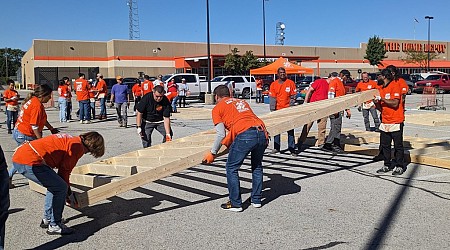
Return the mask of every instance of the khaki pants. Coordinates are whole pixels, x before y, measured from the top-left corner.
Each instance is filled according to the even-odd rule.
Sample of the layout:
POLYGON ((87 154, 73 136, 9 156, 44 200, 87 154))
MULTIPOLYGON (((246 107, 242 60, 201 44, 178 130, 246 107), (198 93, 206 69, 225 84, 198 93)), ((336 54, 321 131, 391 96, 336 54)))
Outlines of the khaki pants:
MULTIPOLYGON (((317 119, 318 129, 318 138, 317 136, 316 146, 319 146, 324 144, 325 142, 326 128, 327 121, 327 117, 325 117, 318 120, 317 119)), ((314 122, 310 122, 312 123, 305 124, 302 130, 302 132, 298 140, 297 147, 299 150, 301 146, 304 142, 305 142, 308 134, 314 122)))

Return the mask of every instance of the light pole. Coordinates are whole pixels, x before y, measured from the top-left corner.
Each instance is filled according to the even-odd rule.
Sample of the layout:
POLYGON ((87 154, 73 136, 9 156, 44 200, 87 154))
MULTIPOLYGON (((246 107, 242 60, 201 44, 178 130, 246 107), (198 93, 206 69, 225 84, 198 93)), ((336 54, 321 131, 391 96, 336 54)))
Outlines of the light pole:
POLYGON ((425 19, 428 19, 428 39, 427 56, 427 70, 429 73, 430 69, 430 21, 435 18, 431 16, 425 16, 425 19))
POLYGON ((211 60, 210 41, 210 32, 209 13, 209 0, 206 0, 207 16, 207 48, 208 66, 208 94, 210 94, 212 93, 211 84, 211 60))
POLYGON ((6 78, 9 78, 8 65, 8 58, 7 47, 5 47, 5 52, 4 50, 5 58, 5 65, 6 69, 4 70, 6 70, 5 74, 6 78))
MULTIPOLYGON (((80 69, 80 63, 78 53, 78 51, 76 51, 77 55, 78 67, 78 73, 79 75, 81 70, 80 69)), ((75 51, 75 48, 71 46, 70 49, 70 50, 75 51)))
POLYGON ((263 10, 263 45, 264 61, 266 64, 266 36, 265 29, 266 31, 265 26, 265 1, 269 1, 267 0, 262 0, 263 10))

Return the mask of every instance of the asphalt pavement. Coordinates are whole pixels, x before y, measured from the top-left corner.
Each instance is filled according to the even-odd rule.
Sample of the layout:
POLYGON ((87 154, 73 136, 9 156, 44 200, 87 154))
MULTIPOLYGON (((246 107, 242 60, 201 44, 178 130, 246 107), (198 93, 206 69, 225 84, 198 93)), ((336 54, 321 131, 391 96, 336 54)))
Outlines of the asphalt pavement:
MULTIPOLYGON (((372 161, 369 156, 351 154, 334 156, 314 148, 310 148, 296 157, 286 154, 264 155, 264 180, 263 205, 260 209, 250 206, 251 176, 249 159, 245 161, 240 173, 244 210, 240 213, 223 211, 219 205, 227 201, 227 194, 224 157, 218 159, 211 165, 199 165, 80 210, 65 207, 64 216, 70 221, 66 224, 75 229, 75 234, 61 237, 48 235, 39 226, 45 197, 30 190, 24 177, 18 174, 13 178, 17 188, 10 190, 11 199, 10 216, 7 222, 6 237, 6 249, 234 249, 242 248, 249 249, 449 249, 450 213, 450 170, 422 165, 410 164, 403 176, 393 176, 389 174, 375 174, 382 163, 372 161)), ((58 109, 50 107, 47 111, 50 123, 65 133, 75 135, 92 130, 100 132, 106 139, 105 158, 140 149, 141 143, 135 129, 135 116, 129 116, 129 128, 120 128, 115 118, 113 109, 108 109, 108 121, 94 120, 93 124, 58 123, 58 109)), ((176 138, 213 128, 211 120, 174 119, 172 124, 176 138)), ((431 127, 405 124, 405 134, 431 138, 450 139, 450 127, 431 127)), ((9 166, 15 145, 3 123, 0 129, 0 143, 4 150, 9 166)), ((363 129, 362 114, 352 107, 353 118, 344 120, 344 128, 363 129)), ((421 95, 412 95, 407 98, 411 113, 449 111, 423 111, 414 109, 415 102, 420 102, 421 95)), ((255 113, 261 115, 268 112, 268 105, 251 103, 255 113)), ((79 161, 79 165, 95 161, 91 156, 86 155, 79 161)), ((213 108, 199 103, 192 103, 189 108, 213 108)), ((158 144, 163 138, 156 131, 152 137, 158 144)), ((0 122, 4 122, 4 114, 0 113, 0 122)))

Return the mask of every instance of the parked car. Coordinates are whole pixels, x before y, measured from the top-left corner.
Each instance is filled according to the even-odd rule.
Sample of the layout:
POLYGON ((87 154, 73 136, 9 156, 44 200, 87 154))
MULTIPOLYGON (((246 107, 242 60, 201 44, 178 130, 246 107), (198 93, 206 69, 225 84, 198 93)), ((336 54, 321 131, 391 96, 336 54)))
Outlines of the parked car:
MULTIPOLYGON (((133 100, 133 96, 131 90, 135 83, 138 78, 130 77, 126 77, 125 79, 124 77, 122 84, 126 84, 128 87, 130 98, 130 100, 133 100)), ((107 89, 107 101, 111 100, 110 99, 110 95, 111 91, 113 85, 117 84, 117 82, 116 78, 104 78, 105 83, 106 81, 107 89)))
POLYGON ((402 74, 401 77, 402 78, 405 80, 408 85, 409 89, 407 94, 409 95, 410 94, 413 92, 416 92, 417 87, 416 87, 415 83, 419 81, 424 80, 420 75, 416 74, 402 74))
POLYGON ((217 76, 212 80, 211 84, 213 89, 217 86, 225 83, 226 82, 234 81, 234 90, 235 96, 240 97, 247 99, 249 98, 256 93, 256 87, 255 78, 252 76, 217 76))
POLYGON ((305 76, 303 77, 298 79, 296 83, 296 84, 300 83, 301 84, 309 84, 318 79, 320 79, 320 77, 318 76, 305 76))
POLYGON ((416 82, 416 91, 419 93, 423 92, 424 87, 433 87, 437 89, 437 93, 442 93, 450 91, 450 86, 449 75, 445 74, 432 74, 425 78, 425 80, 416 82))
POLYGON ((182 79, 184 78, 185 79, 189 89, 190 94, 189 94, 188 98, 197 98, 203 100, 204 100, 206 94, 208 90, 208 85, 207 87, 208 82, 200 81, 198 74, 186 73, 181 73, 177 74, 172 74, 164 75, 161 80, 165 83, 167 87, 167 83, 173 79, 175 79, 175 83, 180 84, 182 79))

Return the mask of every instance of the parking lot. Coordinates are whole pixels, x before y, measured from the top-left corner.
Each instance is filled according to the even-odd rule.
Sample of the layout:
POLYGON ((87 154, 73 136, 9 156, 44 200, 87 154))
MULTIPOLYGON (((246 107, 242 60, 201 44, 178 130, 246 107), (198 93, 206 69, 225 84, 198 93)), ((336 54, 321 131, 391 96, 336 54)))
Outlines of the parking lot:
MULTIPOLYGON (((168 177, 143 186, 89 207, 78 210, 66 207, 63 216, 69 220, 67 225, 76 229, 76 234, 61 237, 48 235, 39 226, 43 204, 43 196, 30 190, 25 179, 18 174, 13 178, 17 187, 11 190, 10 216, 7 222, 6 241, 7 249, 137 249, 228 249, 232 248, 265 249, 448 249, 450 245, 448 238, 450 219, 448 210, 450 197, 450 170, 411 163, 403 176, 375 174, 381 163, 373 162, 369 156, 351 154, 336 156, 321 151, 315 148, 310 148, 296 157, 286 154, 266 155, 264 159, 264 178, 263 207, 259 209, 249 206, 251 183, 250 163, 246 160, 241 172, 241 185, 243 198, 246 202, 242 214, 220 210, 220 204, 227 200, 225 168, 226 157, 219 158, 211 165, 198 165, 168 177)), ((129 117, 129 128, 119 128, 112 109, 108 109, 108 119, 87 124, 75 122, 58 124, 58 109, 50 107, 47 111, 50 123, 65 133, 75 135, 92 130, 100 132, 106 139, 106 153, 102 159, 139 149, 142 145, 135 130, 135 116, 129 117)), ((183 112, 199 113, 214 106, 193 102, 188 109, 179 109, 180 114, 174 114, 172 122, 174 136, 178 138, 213 128, 212 122, 206 117, 183 116, 183 112)), ((450 126, 435 127, 411 124, 405 124, 405 134, 420 137, 450 140, 450 126)), ((3 122, 0 131, 0 142, 10 165, 15 144, 7 133, 3 122)), ((407 97, 407 114, 418 114, 430 112, 448 114, 448 111, 435 111, 417 110, 417 104, 422 102, 423 95, 414 94, 407 97)), ((353 118, 344 120, 344 128, 362 130, 364 126, 361 113, 352 107, 353 118)), ((259 116, 270 111, 268 105, 257 104, 251 99, 251 106, 259 116)), ((79 165, 92 162, 93 158, 87 155, 79 161, 79 165)), ((163 138, 157 133, 153 133, 153 140, 158 143, 163 138)), ((3 112, 0 121, 5 121, 3 112)), ((444 106, 450 108, 444 100, 444 106)))

